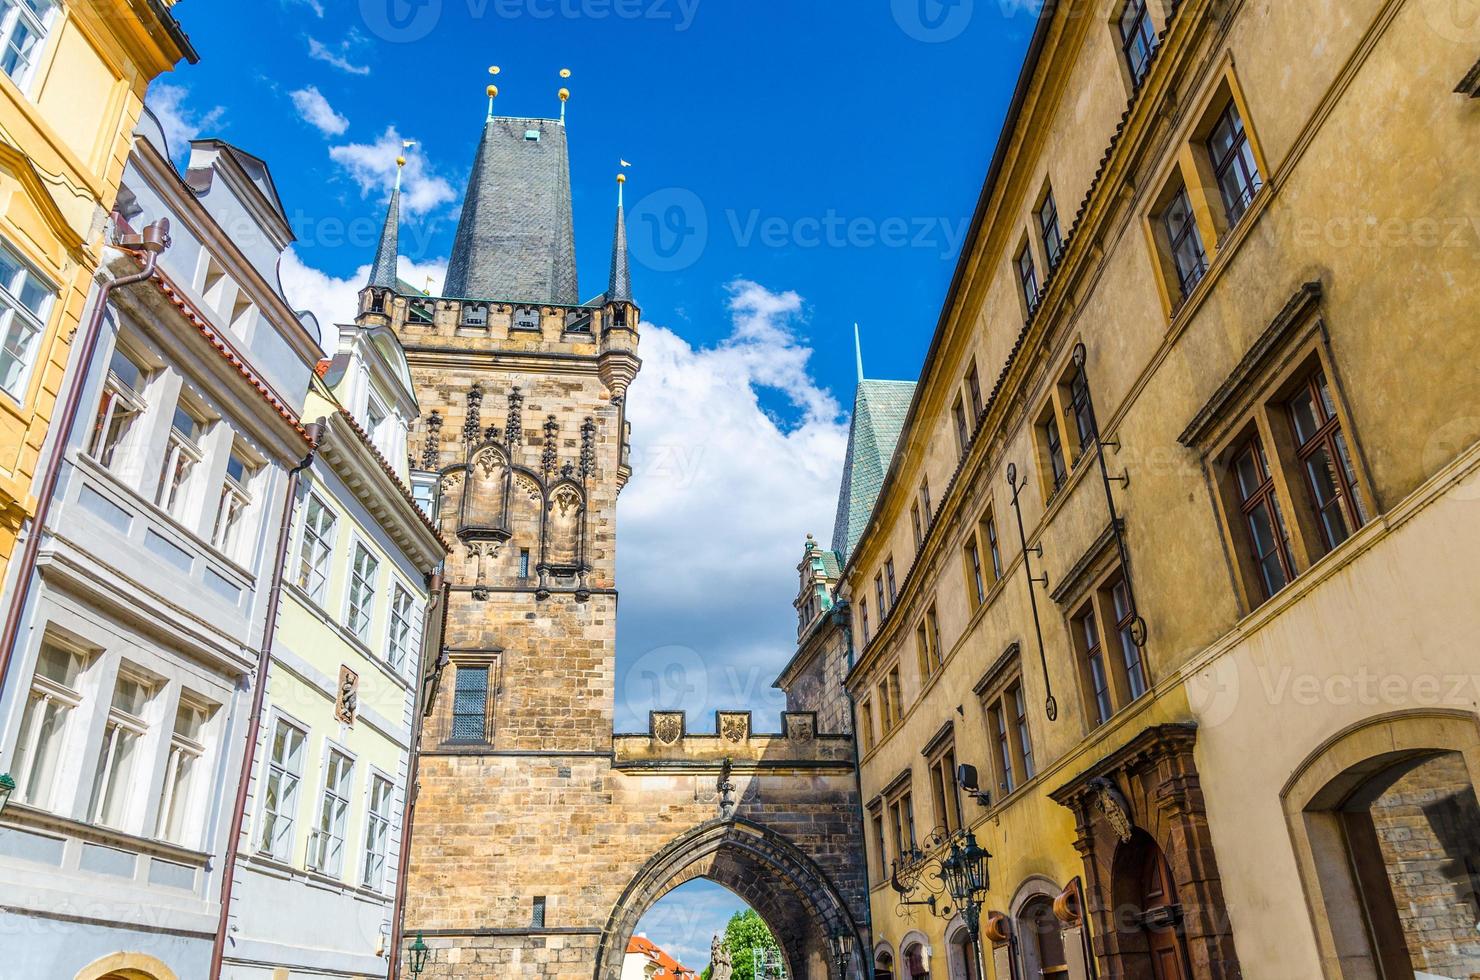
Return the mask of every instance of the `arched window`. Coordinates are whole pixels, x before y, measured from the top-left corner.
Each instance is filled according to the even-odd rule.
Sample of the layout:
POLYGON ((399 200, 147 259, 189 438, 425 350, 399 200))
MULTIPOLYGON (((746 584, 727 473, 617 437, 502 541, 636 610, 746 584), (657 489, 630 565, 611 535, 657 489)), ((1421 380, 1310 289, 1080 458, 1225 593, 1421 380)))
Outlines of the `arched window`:
POLYGON ((875 951, 875 968, 874 972, 875 980, 894 980, 894 959, 892 955, 887 949, 875 951))

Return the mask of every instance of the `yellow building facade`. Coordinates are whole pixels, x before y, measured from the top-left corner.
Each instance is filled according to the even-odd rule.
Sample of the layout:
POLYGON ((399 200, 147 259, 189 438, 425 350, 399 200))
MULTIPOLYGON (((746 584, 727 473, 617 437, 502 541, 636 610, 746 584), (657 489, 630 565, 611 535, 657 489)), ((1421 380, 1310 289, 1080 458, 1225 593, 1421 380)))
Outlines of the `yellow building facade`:
POLYGON ((80 323, 104 245, 105 219, 113 204, 148 84, 183 58, 195 62, 196 54, 171 13, 172 2, 136 4, 118 0, 38 0, 6 4, 0 23, 0 253, 0 302, 5 307, 0 359, 0 559, 7 567, 21 526, 36 512, 31 483, 61 383, 70 343, 80 323))
POLYGON ((841 575, 858 655, 847 681, 859 733, 876 977, 1356 978, 1470 977, 1480 972, 1475 867, 1480 738, 1473 650, 1480 422, 1477 205, 1472 152, 1480 126, 1474 79, 1480 39, 1457 6, 1410 0, 1354 0, 1342 4, 1123 0, 1045 6, 882 493, 841 575), (966 925, 927 874, 942 852, 930 830, 970 831, 992 853, 978 960, 966 925))

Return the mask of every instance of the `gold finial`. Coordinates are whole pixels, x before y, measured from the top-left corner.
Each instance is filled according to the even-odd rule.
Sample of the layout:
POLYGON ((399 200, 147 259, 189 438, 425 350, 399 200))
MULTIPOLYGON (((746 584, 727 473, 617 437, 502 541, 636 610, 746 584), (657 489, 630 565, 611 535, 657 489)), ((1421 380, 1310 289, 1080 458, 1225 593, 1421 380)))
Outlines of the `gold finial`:
POLYGON ((619 173, 616 178, 618 184, 624 184, 627 180, 626 175, 619 173))
POLYGON ((407 161, 405 156, 404 155, 396 157, 396 163, 398 167, 404 167, 407 161))
POLYGON ((563 79, 569 79, 572 75, 571 69, 566 68, 562 68, 559 73, 560 77, 563 79))
MULTIPOLYGON (((561 103, 560 116, 560 123, 564 125, 566 118, 566 104, 571 96, 570 88, 562 86, 558 92, 558 96, 561 103)), ((558 75, 563 79, 569 79, 571 76, 571 70, 567 68, 562 68, 558 75)))
POLYGON ((497 75, 501 73, 501 68, 495 65, 490 67, 488 71, 490 75, 497 75))

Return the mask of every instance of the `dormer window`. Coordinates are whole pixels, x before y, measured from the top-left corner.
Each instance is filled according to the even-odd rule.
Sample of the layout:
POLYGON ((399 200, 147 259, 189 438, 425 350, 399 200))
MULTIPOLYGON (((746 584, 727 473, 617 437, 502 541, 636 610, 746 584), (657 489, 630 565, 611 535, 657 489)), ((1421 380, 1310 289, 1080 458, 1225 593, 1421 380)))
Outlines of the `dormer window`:
POLYGON ((390 416, 389 411, 375 394, 371 393, 368 398, 365 416, 365 428, 371 439, 383 453, 387 450, 386 441, 387 429, 390 416))
POLYGON ((539 142, 541 138, 540 130, 535 129, 530 129, 525 131, 524 136, 524 140, 528 142, 539 142))

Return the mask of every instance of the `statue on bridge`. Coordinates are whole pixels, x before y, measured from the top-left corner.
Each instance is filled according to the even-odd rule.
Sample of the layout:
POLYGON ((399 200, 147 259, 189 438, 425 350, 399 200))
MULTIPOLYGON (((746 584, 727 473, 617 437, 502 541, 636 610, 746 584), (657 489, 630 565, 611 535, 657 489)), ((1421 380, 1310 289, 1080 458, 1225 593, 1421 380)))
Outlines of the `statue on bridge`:
POLYGON ((711 971, 711 980, 731 980, 733 969, 731 955, 721 935, 715 935, 712 940, 710 965, 711 971))

